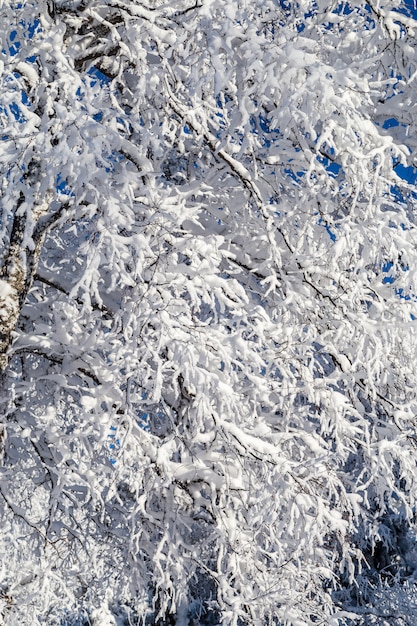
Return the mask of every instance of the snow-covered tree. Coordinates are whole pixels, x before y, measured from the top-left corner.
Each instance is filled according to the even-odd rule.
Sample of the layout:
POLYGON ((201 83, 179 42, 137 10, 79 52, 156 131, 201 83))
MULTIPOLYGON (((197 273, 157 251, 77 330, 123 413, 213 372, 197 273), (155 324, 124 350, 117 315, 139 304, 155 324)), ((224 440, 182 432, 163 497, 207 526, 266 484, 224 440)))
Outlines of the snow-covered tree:
POLYGON ((252 0, 55 0, 1 1, 0 124, 1 209, 0 222, 0 450, 0 615, 5 625, 65 624, 82 617, 97 625, 130 623, 167 624, 284 625, 415 622, 412 602, 417 553, 414 549, 416 482, 416 242, 414 176, 417 143, 416 24, 404 3, 252 0))

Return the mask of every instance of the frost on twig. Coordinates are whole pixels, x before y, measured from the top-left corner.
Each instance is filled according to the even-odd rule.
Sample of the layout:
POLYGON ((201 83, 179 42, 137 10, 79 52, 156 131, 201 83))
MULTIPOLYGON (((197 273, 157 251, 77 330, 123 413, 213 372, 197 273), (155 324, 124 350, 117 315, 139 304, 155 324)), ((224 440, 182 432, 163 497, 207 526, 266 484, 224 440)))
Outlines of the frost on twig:
POLYGON ((3 63, 0 78, 0 158, 2 206, 0 216, 0 458, 0 554, 0 610, 6 626, 84 621, 112 623, 262 625, 348 624, 355 619, 395 619, 414 626, 417 612, 400 601, 415 576, 416 426, 416 280, 414 160, 417 128, 412 109, 416 96, 413 16, 383 6, 275 3, 266 1, 59 1, 1 4, 3 63))

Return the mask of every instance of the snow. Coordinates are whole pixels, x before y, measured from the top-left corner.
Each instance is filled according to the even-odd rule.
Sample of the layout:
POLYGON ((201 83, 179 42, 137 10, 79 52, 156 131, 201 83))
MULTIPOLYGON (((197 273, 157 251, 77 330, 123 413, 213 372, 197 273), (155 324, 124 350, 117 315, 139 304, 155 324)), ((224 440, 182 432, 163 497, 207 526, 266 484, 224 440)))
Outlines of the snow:
POLYGON ((13 288, 7 281, 0 279, 0 298, 2 298, 2 300, 6 301, 11 298, 14 292, 13 288))

